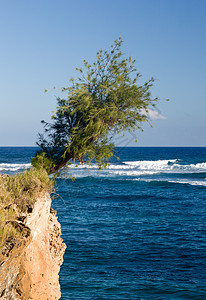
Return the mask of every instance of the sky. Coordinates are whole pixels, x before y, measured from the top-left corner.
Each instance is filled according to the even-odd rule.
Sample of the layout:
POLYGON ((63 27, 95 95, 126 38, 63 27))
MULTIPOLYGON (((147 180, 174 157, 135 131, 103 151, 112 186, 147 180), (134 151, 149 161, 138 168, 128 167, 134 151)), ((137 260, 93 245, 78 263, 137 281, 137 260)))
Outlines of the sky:
POLYGON ((60 95, 61 87, 69 86, 69 78, 77 76, 75 68, 82 66, 83 59, 93 62, 99 49, 109 49, 115 39, 121 35, 123 42, 123 51, 126 57, 131 55, 136 61, 136 69, 143 75, 141 80, 146 81, 153 76, 156 80, 151 92, 153 97, 159 97, 158 112, 151 112, 153 128, 145 124, 143 133, 128 134, 124 137, 118 137, 114 140, 118 146, 206 146, 206 17, 206 0, 106 0, 102 1, 94 0, 37 0, 33 1, 23 0, 1 0, 0 5, 0 89, 0 146, 18 145, 23 146, 35 145, 38 133, 43 131, 41 123, 42 119, 49 121, 52 114, 56 107, 56 96, 60 95), (136 136, 138 143, 133 143, 136 136), (163 101, 169 97, 169 102, 163 101), (43 93, 46 88, 49 92, 43 93))

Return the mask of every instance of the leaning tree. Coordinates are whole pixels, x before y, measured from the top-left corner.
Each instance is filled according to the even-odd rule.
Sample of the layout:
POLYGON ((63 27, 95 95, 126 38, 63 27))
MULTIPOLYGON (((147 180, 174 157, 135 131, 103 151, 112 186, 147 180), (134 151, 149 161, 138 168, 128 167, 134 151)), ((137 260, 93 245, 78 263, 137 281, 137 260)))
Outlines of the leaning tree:
POLYGON ((44 134, 39 134, 39 139, 37 143, 40 149, 32 160, 32 165, 38 168, 42 167, 46 169, 49 174, 57 172, 72 161, 78 161, 82 163, 96 161, 100 167, 106 165, 109 159, 114 154, 114 145, 111 140, 112 135, 121 132, 128 131, 142 130, 142 123, 149 121, 148 109, 156 104, 158 98, 152 99, 150 89, 155 79, 152 78, 143 84, 139 84, 140 75, 134 66, 135 61, 130 58, 125 58, 121 50, 122 43, 122 39, 120 38, 114 42, 109 51, 98 51, 96 57, 96 61, 91 64, 84 60, 83 68, 76 68, 80 75, 77 79, 70 79, 70 86, 62 88, 65 96, 61 98, 57 98, 57 108, 50 123, 43 121, 44 127, 44 134))

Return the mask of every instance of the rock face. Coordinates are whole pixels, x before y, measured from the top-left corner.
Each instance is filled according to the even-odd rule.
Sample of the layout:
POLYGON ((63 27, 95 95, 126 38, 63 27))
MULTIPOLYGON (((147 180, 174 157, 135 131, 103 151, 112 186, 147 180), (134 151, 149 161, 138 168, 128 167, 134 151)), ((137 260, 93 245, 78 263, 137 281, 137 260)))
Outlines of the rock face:
POLYGON ((30 233, 28 237, 19 241, 9 253, 1 262, 0 269, 0 299, 22 299, 47 300, 59 299, 61 296, 59 281, 59 274, 60 267, 63 261, 63 257, 66 247, 61 238, 61 228, 56 216, 56 211, 51 208, 51 200, 48 194, 36 201, 33 208, 28 213, 24 221, 25 225, 30 229, 30 233))

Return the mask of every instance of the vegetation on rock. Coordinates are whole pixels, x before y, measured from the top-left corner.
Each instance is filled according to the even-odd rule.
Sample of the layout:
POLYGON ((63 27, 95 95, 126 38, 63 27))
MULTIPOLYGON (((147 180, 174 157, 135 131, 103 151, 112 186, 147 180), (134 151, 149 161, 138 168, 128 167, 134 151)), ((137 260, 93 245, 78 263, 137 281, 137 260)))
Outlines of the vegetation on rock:
POLYGON ((53 187, 53 182, 49 178, 47 172, 43 169, 37 169, 33 168, 29 170, 22 173, 11 176, 4 174, 0 176, 0 244, 1 250, 5 244, 5 243, 15 238, 22 237, 28 234, 27 230, 24 225, 23 221, 28 210, 31 209, 36 199, 47 192, 50 193, 53 187))

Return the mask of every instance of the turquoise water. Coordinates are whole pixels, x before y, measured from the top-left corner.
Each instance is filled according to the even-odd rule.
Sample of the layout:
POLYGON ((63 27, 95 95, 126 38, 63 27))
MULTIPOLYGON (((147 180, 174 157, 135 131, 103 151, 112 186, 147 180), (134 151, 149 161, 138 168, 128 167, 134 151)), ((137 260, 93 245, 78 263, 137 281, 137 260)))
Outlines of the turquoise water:
MULTIPOLYGON (((116 148, 120 160, 113 160, 108 169, 99 171, 96 165, 91 166, 71 165, 70 174, 76 176, 74 183, 68 178, 57 178, 57 193, 61 196, 53 201, 53 206, 58 212, 59 220, 62 226, 62 234, 67 247, 60 275, 62 299, 182 299, 206 299, 206 195, 206 148, 116 148)), ((0 172, 13 173, 29 167, 30 158, 35 152, 36 148, 0 148, 0 172)))

